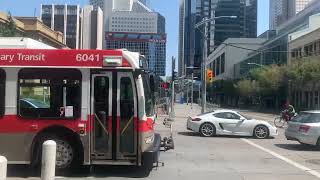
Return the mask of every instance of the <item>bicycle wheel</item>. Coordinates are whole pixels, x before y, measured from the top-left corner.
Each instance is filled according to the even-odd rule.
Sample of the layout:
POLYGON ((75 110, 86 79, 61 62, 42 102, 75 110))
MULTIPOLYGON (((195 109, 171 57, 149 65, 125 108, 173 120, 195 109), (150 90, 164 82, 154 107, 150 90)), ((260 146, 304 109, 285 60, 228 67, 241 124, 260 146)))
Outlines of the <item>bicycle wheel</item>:
POLYGON ((284 127, 285 123, 285 121, 282 117, 278 116, 280 117, 276 117, 274 120, 274 124, 277 128, 281 128, 284 127))

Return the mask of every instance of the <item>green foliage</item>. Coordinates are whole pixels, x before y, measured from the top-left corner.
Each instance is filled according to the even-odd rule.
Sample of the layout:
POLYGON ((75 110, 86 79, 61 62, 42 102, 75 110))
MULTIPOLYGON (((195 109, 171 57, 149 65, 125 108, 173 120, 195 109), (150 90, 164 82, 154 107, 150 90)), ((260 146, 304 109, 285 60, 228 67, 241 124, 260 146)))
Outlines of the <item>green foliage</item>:
POLYGON ((264 66, 263 68, 259 68, 255 69, 250 72, 251 80, 244 80, 240 81, 236 84, 236 88, 241 96, 249 95, 266 96, 279 95, 279 92, 281 92, 288 87, 289 83, 294 88, 298 89, 307 85, 310 84, 314 86, 320 81, 320 57, 308 57, 296 61, 290 65, 286 65, 278 66, 279 65, 264 66))
POLYGON ((16 36, 17 32, 16 31, 16 25, 10 12, 9 11, 8 16, 9 23, 7 24, 0 25, 0 37, 12 37, 16 36))
POLYGON ((252 79, 256 81, 259 88, 259 93, 262 95, 268 95, 278 91, 281 87, 285 85, 284 80, 285 82, 286 73, 286 69, 284 66, 272 65, 270 66, 266 66, 263 68, 255 69, 251 71, 251 75, 252 79))
POLYGON ((287 67, 286 73, 287 75, 287 79, 290 80, 295 87, 302 87, 308 84, 314 84, 320 81, 320 58, 318 57, 307 57, 309 58, 304 58, 297 61, 288 66, 287 67))
POLYGON ((256 94, 256 90, 257 90, 254 82, 250 80, 242 80, 238 82, 237 82, 235 86, 235 88, 239 91, 237 92, 241 95, 240 96, 244 97, 248 97, 253 96, 256 94))

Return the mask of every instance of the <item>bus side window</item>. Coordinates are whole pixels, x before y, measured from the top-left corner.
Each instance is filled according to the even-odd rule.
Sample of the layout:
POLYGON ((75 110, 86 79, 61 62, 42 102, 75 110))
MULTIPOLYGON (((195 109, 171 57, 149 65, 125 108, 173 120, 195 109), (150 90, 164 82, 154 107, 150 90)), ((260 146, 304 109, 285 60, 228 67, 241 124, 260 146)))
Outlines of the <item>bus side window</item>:
POLYGON ((73 69, 23 69, 19 72, 19 76, 18 101, 19 102, 18 111, 20 116, 26 118, 46 119, 50 118, 57 119, 72 119, 79 118, 81 114, 81 72, 77 70, 73 69))
POLYGON ((6 74, 4 70, 0 69, 0 117, 1 119, 4 115, 5 109, 5 86, 6 78, 6 74))

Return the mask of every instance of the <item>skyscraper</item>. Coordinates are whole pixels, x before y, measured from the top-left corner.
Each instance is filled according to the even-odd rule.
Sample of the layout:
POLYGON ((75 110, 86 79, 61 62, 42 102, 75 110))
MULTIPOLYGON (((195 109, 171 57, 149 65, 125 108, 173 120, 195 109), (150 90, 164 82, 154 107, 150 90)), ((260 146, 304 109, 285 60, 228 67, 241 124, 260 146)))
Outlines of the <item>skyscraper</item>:
POLYGON ((75 49, 79 49, 81 44, 80 40, 81 36, 80 37, 81 31, 81 23, 82 17, 81 10, 79 5, 57 5, 51 4, 53 5, 41 5, 41 15, 40 19, 44 22, 43 23, 52 29, 56 31, 61 31, 64 35, 65 41, 68 47, 75 49))
MULTIPOLYGON (((95 8, 93 9, 97 9, 97 7, 100 7, 103 11, 104 7, 104 3, 107 1, 111 1, 109 0, 91 0, 89 1, 90 5, 91 5, 95 8)), ((138 0, 145 5, 149 4, 148 3, 148 1, 146 0, 138 0)), ((129 2, 131 1, 127 0, 125 1, 129 2)), ((117 1, 121 1, 123 0, 119 0, 117 1)))
POLYGON ((104 7, 104 0, 91 0, 89 1, 90 5, 91 5, 95 8, 93 9, 97 9, 99 6, 103 11, 104 7))
POLYGON ((283 23, 290 19, 290 18, 294 16, 305 8, 312 0, 270 0, 270 19, 270 29, 274 30, 283 23))
POLYGON ((132 51, 139 52, 147 58, 150 70, 151 70, 160 76, 165 76, 166 60, 166 45, 165 22, 165 18, 160 14, 147 7, 143 2, 136 0, 110 0, 107 2, 109 6, 105 8, 106 15, 105 16, 105 45, 106 49, 115 49, 124 48, 132 51))
POLYGON ((214 17, 225 16, 234 16, 238 17, 234 19, 228 18, 223 18, 215 20, 215 23, 211 23, 215 26, 209 28, 211 28, 209 32, 215 32, 210 34, 210 39, 214 39, 214 42, 210 42, 210 52, 211 52, 224 41, 229 38, 253 38, 257 37, 257 0, 219 0, 216 4, 214 17))
POLYGON ((96 7, 98 8, 96 10, 92 5, 88 5, 84 7, 82 12, 83 16, 81 25, 82 23, 81 44, 81 48, 86 49, 102 49, 103 43, 103 13, 100 7, 96 7))
POLYGON ((208 44, 208 55, 211 52, 224 41, 228 38, 253 38, 257 36, 257 0, 180 0, 179 35, 179 74, 180 76, 185 74, 185 66, 189 66, 200 67, 202 61, 204 34, 204 25, 198 29, 194 28, 195 24, 201 21, 204 17, 211 18, 222 16, 238 16, 235 19, 225 18, 218 19, 209 23, 208 30, 208 36, 206 40, 208 44))

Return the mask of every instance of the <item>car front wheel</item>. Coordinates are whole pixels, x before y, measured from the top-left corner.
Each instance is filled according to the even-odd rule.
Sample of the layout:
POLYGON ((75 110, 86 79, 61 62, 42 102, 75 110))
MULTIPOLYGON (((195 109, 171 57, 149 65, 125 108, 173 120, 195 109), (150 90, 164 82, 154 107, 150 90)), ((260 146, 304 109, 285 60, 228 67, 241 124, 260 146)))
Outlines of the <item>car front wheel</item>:
POLYGON ((201 125, 200 128, 200 135, 204 137, 211 137, 216 135, 216 129, 214 125, 210 123, 205 123, 201 125))
POLYGON ((267 127, 263 125, 258 125, 260 126, 255 127, 253 134, 255 138, 260 139, 264 139, 269 137, 269 131, 268 127, 267 127))

